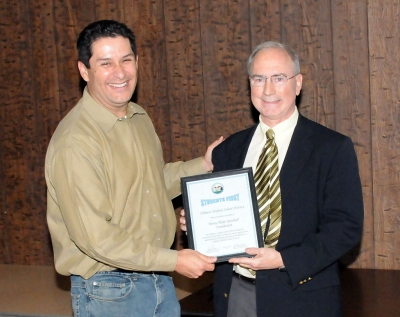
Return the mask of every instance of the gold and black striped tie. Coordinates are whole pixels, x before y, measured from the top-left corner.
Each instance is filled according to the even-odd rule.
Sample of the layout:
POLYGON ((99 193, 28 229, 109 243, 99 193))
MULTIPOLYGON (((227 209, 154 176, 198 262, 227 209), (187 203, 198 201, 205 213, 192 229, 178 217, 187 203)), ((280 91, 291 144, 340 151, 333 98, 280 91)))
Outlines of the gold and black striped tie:
POLYGON ((274 131, 270 129, 266 132, 267 140, 263 148, 258 161, 254 178, 261 222, 263 236, 265 240, 265 247, 275 248, 278 242, 281 226, 282 213, 281 204, 280 182, 279 177, 278 150, 274 138, 274 131), (269 229, 267 234, 265 234, 267 223, 269 223, 269 229))

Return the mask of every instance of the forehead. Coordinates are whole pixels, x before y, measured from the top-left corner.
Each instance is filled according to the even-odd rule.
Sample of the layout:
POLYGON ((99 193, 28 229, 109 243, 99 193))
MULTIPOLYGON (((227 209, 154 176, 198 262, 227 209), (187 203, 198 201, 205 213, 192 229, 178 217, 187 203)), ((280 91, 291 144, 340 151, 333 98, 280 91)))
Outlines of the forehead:
POLYGON ((281 74, 290 75, 294 72, 295 66, 289 55, 285 50, 278 48, 265 48, 260 51, 255 55, 251 69, 253 74, 265 75, 270 76, 276 74, 281 74))
POLYGON ((99 38, 93 42, 91 46, 93 56, 94 55, 101 55, 105 53, 113 51, 113 52, 118 51, 122 51, 120 52, 125 54, 132 53, 133 53, 130 44, 129 39, 121 36, 118 36, 114 37, 103 37, 99 38))

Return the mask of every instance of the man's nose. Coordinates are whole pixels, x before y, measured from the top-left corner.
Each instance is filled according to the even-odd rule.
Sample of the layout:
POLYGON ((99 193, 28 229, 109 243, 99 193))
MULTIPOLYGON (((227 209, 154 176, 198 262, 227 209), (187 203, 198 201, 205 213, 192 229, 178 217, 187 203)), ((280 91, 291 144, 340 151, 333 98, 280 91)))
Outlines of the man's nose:
POLYGON ((117 78, 121 78, 120 79, 124 78, 125 74, 125 71, 122 65, 118 64, 114 67, 113 71, 113 75, 117 78))
POLYGON ((263 93, 266 95, 271 95, 275 93, 275 87, 272 82, 271 79, 272 78, 268 78, 265 83, 264 86, 263 93))

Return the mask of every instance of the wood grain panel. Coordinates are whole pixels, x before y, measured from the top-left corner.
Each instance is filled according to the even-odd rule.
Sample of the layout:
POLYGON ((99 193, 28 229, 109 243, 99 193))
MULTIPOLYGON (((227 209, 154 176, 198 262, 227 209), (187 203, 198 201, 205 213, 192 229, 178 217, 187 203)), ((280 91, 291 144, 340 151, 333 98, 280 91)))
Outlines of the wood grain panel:
POLYGON ((56 23, 54 25, 56 33, 57 64, 59 88, 59 109, 51 108, 52 114, 50 118, 51 122, 50 126, 52 134, 60 120, 69 112, 72 107, 76 105, 82 95, 81 88, 83 81, 80 77, 77 65, 78 55, 76 45, 78 37, 83 28, 95 20, 95 4, 93 0, 83 2, 72 0, 54 0, 54 15, 56 23))
POLYGON ((5 164, 5 153, 8 140, 4 126, 7 119, 6 110, 11 106, 13 101, 9 91, 9 83, 7 80, 10 68, 10 64, 15 66, 15 63, 9 49, 13 46, 12 39, 12 35, 9 31, 13 23, 13 18, 14 14, 11 3, 9 3, 0 5, 0 33, 0 95, 2 96, 0 102, 0 263, 10 263, 9 237, 7 227, 8 229, 8 218, 6 206, 6 184, 5 175, 7 168, 5 164))
POLYGON ((331 128, 335 129, 335 106, 333 80, 332 35, 330 9, 330 0, 313 1, 305 0, 296 1, 292 0, 282 1, 282 37, 283 41, 293 47, 299 55, 302 64, 301 69, 303 76, 303 87, 301 96, 300 111, 309 118, 331 128))
POLYGON ((365 216, 363 237, 361 248, 355 250, 346 258, 346 262, 351 262, 358 256, 357 261, 352 266, 361 268, 374 267, 374 240, 372 182, 372 147, 370 135, 371 119, 369 100, 368 40, 367 9, 367 1, 335 1, 332 6, 333 36, 334 76, 336 105, 335 110, 336 130, 350 136, 353 140, 358 158, 364 198, 365 216))
POLYGON ((372 129, 373 154, 372 155, 374 187, 373 193, 374 197, 375 253, 375 266, 383 269, 400 269, 399 247, 400 243, 400 162, 399 158, 400 153, 400 57, 398 53, 400 49, 400 0, 388 0, 384 2, 369 2, 368 7, 369 35, 370 65, 371 93, 372 129))
MULTIPOLYGON (((226 136, 250 126, 254 123, 254 108, 251 103, 247 71, 247 59, 251 52, 249 4, 245 2, 234 2, 225 0, 213 1, 202 0, 200 4, 201 16, 201 31, 202 59, 204 82, 204 94, 206 119, 207 139, 208 143, 220 135, 226 136)), ((255 117, 258 122, 258 114, 255 117)))
POLYGON ((186 160, 205 154, 206 128, 204 114, 204 105, 202 69, 203 64, 201 46, 201 39, 199 19, 199 6, 197 0, 184 1, 186 2, 164 1, 164 9, 166 30, 166 52, 168 76, 168 87, 172 148, 172 160, 186 160))
POLYGON ((125 18, 124 13, 124 9, 125 1, 123 0, 94 0, 95 2, 96 20, 110 19, 118 21, 123 22, 124 18, 125 18))
POLYGON ((163 147, 164 153, 164 159, 167 163, 172 160, 171 132, 170 121, 168 87, 167 60, 165 42, 165 25, 163 0, 151 1, 141 0, 137 1, 126 2, 125 7, 125 22, 135 33, 137 45, 139 62, 139 69, 138 82, 135 94, 134 101, 144 107, 152 120, 163 147))
MULTIPOLYGON (((280 0, 281 32, 281 42, 290 46, 298 53, 300 62, 301 70, 303 77, 302 91, 299 97, 297 98, 296 103, 301 113, 312 120, 316 120, 318 98, 314 89, 318 73, 316 61, 309 61, 308 57, 305 52, 303 45, 309 45, 310 40, 308 35, 308 42, 303 44, 302 24, 303 22, 299 13, 301 12, 300 4, 298 1, 290 0, 280 0)), ((305 27, 309 26, 307 23, 305 27)))
MULTIPOLYGON (((19 71, 8 72, 7 76, 7 80, 2 81, 2 85, 7 93, 3 97, 1 110, 2 114, 2 131, 2 157, 3 161, 1 163, 4 169, 4 198, 3 202, 4 210, 5 243, 6 249, 4 255, 4 263, 11 263, 21 261, 21 240, 24 241, 24 233, 20 234, 21 228, 21 221, 18 219, 23 216, 22 207, 25 207, 24 194, 25 179, 24 170, 25 163, 21 154, 23 147, 23 137, 21 137, 20 129, 22 129, 21 120, 23 117, 21 105, 30 102, 32 98, 32 88, 23 72, 30 63, 28 54, 26 53, 30 51, 29 40, 29 34, 26 33, 27 26, 26 22, 29 11, 21 9, 17 1, 10 1, 9 6, 3 21, 8 25, 5 36, 3 56, 8 71, 12 69, 19 71), (24 93, 20 93, 20 87, 24 87, 24 93), (21 48, 25 49, 19 54, 21 48)), ((23 7, 26 2, 20 5, 23 7)))
MULTIPOLYGON (((116 19, 124 22, 136 32, 139 54, 139 80, 134 99, 148 111, 162 142, 166 160, 188 159, 203 154, 207 145, 219 135, 227 136, 252 124, 254 114, 249 95, 246 65, 248 56, 256 45, 266 40, 277 40, 291 45, 300 55, 304 77, 300 111, 308 117, 348 135, 353 139, 358 156, 363 187, 366 215, 361 254, 353 267, 400 269, 399 155, 400 141, 400 63, 400 0, 386 0, 382 2, 347 0, 254 0, 250 1, 204 0, 175 1, 169 0, 137 1, 87 0, 19 1, 11 0, 0 2, 0 76, 0 200, 0 262, 23 264, 53 264, 45 219, 46 200, 43 173, 43 161, 48 142, 57 124, 80 98, 79 75, 76 66, 76 39, 81 30, 90 22, 101 19, 116 19)), ((350 260, 358 253, 351 253, 350 260)))
MULTIPOLYGON (((7 54, 10 61, 9 70, 13 69, 18 71, 9 72, 6 85, 11 102, 4 105, 1 110, 7 115, 7 119, 3 124, 4 142, 2 143, 4 154, 2 164, 5 164, 5 211, 7 216, 8 246, 10 251, 8 263, 45 263, 50 254, 48 246, 49 242, 46 229, 45 216, 43 210, 45 195, 43 184, 43 171, 41 161, 39 144, 42 140, 39 127, 42 123, 37 116, 40 111, 36 105, 36 89, 40 87, 34 83, 35 79, 39 80, 39 73, 35 73, 34 66, 35 62, 30 55, 33 49, 32 40, 35 30, 32 21, 35 17, 33 13, 40 5, 30 8, 28 1, 11 1, 10 4, 13 28, 8 30, 11 41, 7 47, 7 54)), ((48 22, 52 26, 52 21, 48 22)))
POLYGON ((29 116, 25 115, 23 132, 24 138, 24 160, 27 164, 25 174, 26 179, 31 180, 25 184, 26 196, 26 204, 23 214, 23 221, 26 221, 26 247, 24 256, 26 263, 34 262, 40 264, 47 264, 52 258, 49 236, 47 232, 46 213, 46 187, 44 177, 44 160, 50 136, 49 134, 51 123, 49 116, 53 107, 59 110, 59 86, 57 64, 57 54, 55 42, 53 3, 45 0, 37 0, 30 10, 32 59, 32 74, 30 79, 33 80, 34 97, 31 105, 23 109, 29 111, 29 116))
POLYGON ((281 42, 281 13, 280 15, 281 8, 279 0, 255 0, 249 1, 250 13, 251 46, 253 50, 257 45, 258 45, 266 41, 274 41, 281 42))

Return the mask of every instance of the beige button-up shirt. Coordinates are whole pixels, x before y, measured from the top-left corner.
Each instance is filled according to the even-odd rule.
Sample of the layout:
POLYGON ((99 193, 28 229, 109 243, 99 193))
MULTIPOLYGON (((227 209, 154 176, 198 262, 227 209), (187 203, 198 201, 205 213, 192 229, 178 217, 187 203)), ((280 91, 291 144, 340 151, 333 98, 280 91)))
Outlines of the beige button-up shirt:
POLYGON ((60 123, 51 139, 46 156, 45 171, 48 189, 47 218, 53 246, 56 270, 63 275, 75 274, 87 279, 99 271, 112 270, 116 268, 141 271, 174 271, 177 259, 177 251, 170 250, 176 229, 176 219, 171 200, 180 194, 180 177, 206 172, 199 158, 190 161, 164 164, 161 145, 148 114, 137 104, 129 103, 126 116, 120 119, 104 107, 97 103, 85 89, 84 96, 60 123))

